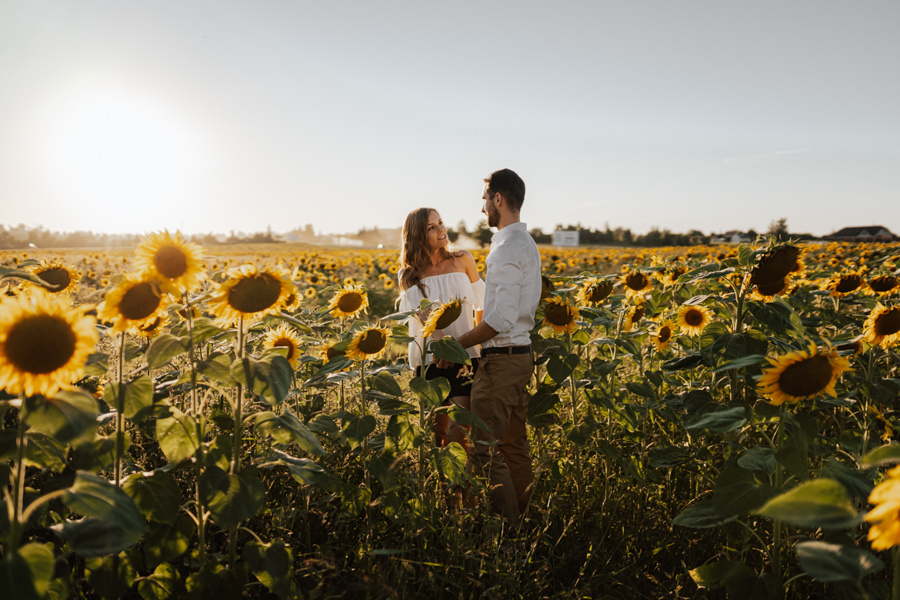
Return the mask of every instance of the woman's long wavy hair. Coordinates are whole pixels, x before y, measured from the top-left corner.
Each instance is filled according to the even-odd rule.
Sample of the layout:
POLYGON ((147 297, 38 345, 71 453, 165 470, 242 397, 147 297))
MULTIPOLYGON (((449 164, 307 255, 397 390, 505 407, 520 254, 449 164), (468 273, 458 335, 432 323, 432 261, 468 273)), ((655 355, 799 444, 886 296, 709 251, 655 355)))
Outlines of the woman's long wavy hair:
MULTIPOLYGON (((431 264, 431 250, 427 244, 427 229, 430 212, 438 212, 432 208, 424 207, 413 210, 409 213, 404 223, 402 231, 402 243, 400 259, 401 270, 399 280, 400 287, 405 291, 414 286, 418 286, 424 296, 427 297, 427 286, 421 282, 422 275, 431 264)), ((441 249, 446 258, 451 258, 452 254, 445 248, 441 249)))

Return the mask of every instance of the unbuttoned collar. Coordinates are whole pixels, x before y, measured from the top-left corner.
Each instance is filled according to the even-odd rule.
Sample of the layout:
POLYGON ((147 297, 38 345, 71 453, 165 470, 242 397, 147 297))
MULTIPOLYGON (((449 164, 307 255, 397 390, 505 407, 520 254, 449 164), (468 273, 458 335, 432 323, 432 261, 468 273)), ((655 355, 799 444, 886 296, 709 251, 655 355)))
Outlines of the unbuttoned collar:
POLYGON ((527 223, 519 221, 515 223, 510 224, 494 233, 492 237, 492 243, 500 242, 508 237, 516 230, 527 231, 527 223))

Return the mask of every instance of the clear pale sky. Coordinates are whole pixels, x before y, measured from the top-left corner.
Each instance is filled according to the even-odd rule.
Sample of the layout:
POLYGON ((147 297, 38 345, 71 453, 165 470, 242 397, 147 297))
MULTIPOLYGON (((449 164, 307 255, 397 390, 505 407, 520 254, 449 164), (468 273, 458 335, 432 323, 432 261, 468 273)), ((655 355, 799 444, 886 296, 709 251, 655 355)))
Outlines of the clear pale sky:
POLYGON ((549 231, 559 224, 683 232, 696 228, 706 233, 751 228, 763 233, 773 221, 786 217, 790 232, 826 235, 844 226, 881 224, 900 235, 900 3, 895 0, 611 1, 473 2, 153 0, 0 0, 0 224, 42 226, 50 230, 143 233, 167 228, 188 233, 285 231, 308 224, 324 234, 400 226, 410 209, 435 206, 449 225, 480 220, 482 179, 498 167, 515 169, 528 185, 522 220, 549 231))

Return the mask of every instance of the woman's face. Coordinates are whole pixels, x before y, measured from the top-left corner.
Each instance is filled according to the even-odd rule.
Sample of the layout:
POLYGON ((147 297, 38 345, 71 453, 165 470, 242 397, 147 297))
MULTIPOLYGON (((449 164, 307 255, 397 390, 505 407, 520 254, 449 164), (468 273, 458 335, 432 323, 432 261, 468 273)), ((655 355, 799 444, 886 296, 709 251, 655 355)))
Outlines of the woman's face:
POLYGON ((436 211, 431 211, 428 218, 428 222, 426 228, 426 242, 430 251, 434 251, 439 248, 446 247, 449 242, 447 235, 446 229, 439 215, 436 211))

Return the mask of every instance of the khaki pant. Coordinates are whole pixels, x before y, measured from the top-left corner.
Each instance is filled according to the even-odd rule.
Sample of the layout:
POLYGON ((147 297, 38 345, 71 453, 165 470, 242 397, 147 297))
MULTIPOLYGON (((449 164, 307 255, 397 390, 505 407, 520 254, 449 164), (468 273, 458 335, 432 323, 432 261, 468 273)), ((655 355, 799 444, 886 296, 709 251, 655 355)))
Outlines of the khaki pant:
POLYGON ((491 487, 491 504, 494 511, 501 514, 516 524, 529 501, 533 480, 530 450, 526 429, 527 405, 527 394, 526 389, 534 368, 533 356, 529 353, 512 355, 492 354, 481 357, 472 390, 472 412, 490 428, 490 432, 477 428, 473 429, 475 463, 491 487))

